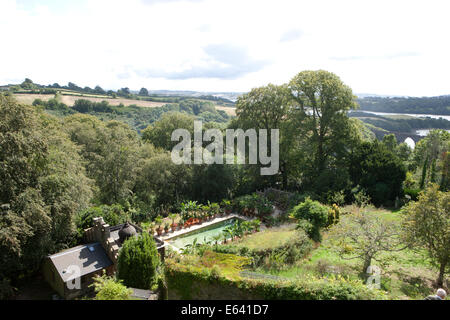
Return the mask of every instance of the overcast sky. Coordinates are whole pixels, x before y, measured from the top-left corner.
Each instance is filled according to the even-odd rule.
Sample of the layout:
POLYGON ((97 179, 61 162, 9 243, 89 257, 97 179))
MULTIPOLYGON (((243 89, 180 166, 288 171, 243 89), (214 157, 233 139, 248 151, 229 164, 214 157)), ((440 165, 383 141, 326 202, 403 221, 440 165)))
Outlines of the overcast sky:
POLYGON ((288 81, 300 71, 322 69, 334 72, 357 93, 421 96, 450 94, 450 1, 421 0, 331 1, 197 0, 76 0, 72 1, 50 0, 0 0, 0 29, 2 33, 2 45, 0 49, 0 84, 17 83, 28 77, 37 83, 46 84, 57 82, 62 85, 70 81, 82 87, 100 85, 105 89, 129 88, 135 90, 145 87, 149 89, 212 91, 246 91, 269 83, 280 84, 288 81))

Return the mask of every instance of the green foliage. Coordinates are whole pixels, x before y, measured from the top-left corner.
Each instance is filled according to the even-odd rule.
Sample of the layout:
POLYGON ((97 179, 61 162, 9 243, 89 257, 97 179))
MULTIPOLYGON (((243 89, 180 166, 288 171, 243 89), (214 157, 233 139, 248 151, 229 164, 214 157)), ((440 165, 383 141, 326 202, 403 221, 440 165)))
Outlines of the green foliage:
POLYGON ((433 262, 439 266, 439 276, 437 280, 438 285, 442 286, 445 274, 450 266, 450 192, 440 192, 437 185, 433 184, 420 194, 417 202, 412 202, 406 207, 405 216, 403 223, 405 239, 410 245, 414 247, 421 246, 427 249, 429 255, 433 262))
MULTIPOLYGON (((291 97, 299 107, 292 117, 296 120, 295 130, 300 131, 306 138, 302 142, 301 163, 305 168, 309 178, 305 182, 313 186, 317 184, 317 179, 326 171, 333 172, 334 168, 339 157, 347 153, 344 146, 354 139, 353 126, 348 117, 346 111, 357 108, 351 88, 347 87, 335 74, 322 70, 317 71, 304 71, 295 76, 288 84, 291 97)), ((316 189, 320 189, 324 182, 330 182, 330 179, 320 179, 316 189)))
POLYGON ((365 110, 381 112, 408 113, 417 114, 427 114, 450 115, 450 97, 446 96, 440 96, 438 97, 409 97, 405 98, 399 97, 390 98, 382 97, 366 97, 358 100, 362 110, 365 110))
POLYGON ((404 188, 403 190, 404 194, 409 196, 411 200, 416 201, 418 200, 418 197, 421 190, 419 189, 414 189, 404 188))
POLYGON ((450 128, 450 123, 447 119, 420 118, 409 116, 403 116, 377 115, 357 111, 359 112, 353 112, 348 116, 356 117, 365 123, 371 130, 375 132, 380 139, 388 132, 401 133, 414 133, 415 130, 422 129, 428 129, 439 128, 446 129, 450 128), (378 133, 377 130, 383 131, 378 133))
POLYGON ((103 276, 94 278, 94 282, 91 286, 95 288, 96 295, 94 299, 97 300, 130 300, 131 298, 132 290, 123 285, 122 281, 109 277, 104 274, 103 276))
POLYGON ((142 159, 139 168, 134 168, 137 172, 134 186, 134 190, 139 199, 145 204, 153 203, 153 207, 157 207, 161 205, 170 206, 174 206, 184 200, 191 197, 192 189, 192 171, 190 167, 184 164, 178 165, 172 162, 170 153, 165 151, 160 152, 147 158, 142 159))
POLYGON ((93 218, 98 217, 103 217, 104 221, 109 225, 113 226, 124 223, 130 220, 130 215, 124 211, 124 208, 119 204, 110 205, 103 205, 95 207, 91 207, 80 212, 76 216, 76 220, 75 220, 79 237, 82 237, 84 230, 88 228, 93 226, 93 218))
POLYGON ((70 108, 66 105, 55 98, 53 98, 46 101, 44 101, 40 99, 35 99, 32 104, 34 106, 43 106, 46 110, 50 110, 59 112, 61 114, 65 115, 69 115, 75 113, 75 111, 70 108))
POLYGON ((241 213, 245 210, 249 210, 256 214, 261 218, 266 217, 272 213, 273 209, 272 202, 263 195, 256 193, 251 194, 238 197, 233 200, 233 206, 236 211, 241 213))
POLYGON ((340 222, 331 228, 330 237, 335 244, 341 257, 348 259, 359 259, 364 263, 361 272, 364 275, 374 259, 380 261, 381 253, 386 252, 399 251, 404 249, 400 235, 400 228, 399 224, 393 221, 386 221, 376 216, 369 213, 357 213, 355 214, 348 214, 342 217, 340 222))
POLYGON ((194 117, 190 115, 174 112, 170 112, 163 115, 160 120, 149 126, 142 132, 142 139, 153 144, 156 148, 162 148, 166 150, 171 151, 178 142, 171 140, 172 132, 177 129, 185 129, 189 131, 192 137, 193 136, 194 126, 194 117))
POLYGON ((352 153, 350 159, 350 173, 354 185, 359 185, 366 190, 372 201, 375 205, 380 205, 384 203, 388 200, 394 201, 396 197, 402 196, 402 184, 406 176, 406 169, 401 160, 384 145, 376 141, 371 143, 367 142, 363 143, 355 148, 352 153))
POLYGON ((74 220, 75 213, 86 208, 92 196, 92 181, 87 178, 77 148, 63 131, 59 122, 54 118, 46 115, 31 107, 21 105, 11 98, 0 94, 0 212, 0 256, 2 263, 0 267, 0 277, 9 277, 13 280, 20 275, 32 273, 37 270, 43 257, 67 247, 73 243, 76 234, 74 220))
POLYGON ((263 267, 277 269, 281 269, 293 264, 306 256, 311 251, 313 246, 311 241, 306 234, 302 230, 298 230, 293 235, 293 236, 279 244, 268 247, 263 247, 259 246, 253 247, 249 247, 244 244, 236 243, 238 244, 219 245, 214 247, 213 250, 217 252, 224 253, 233 254, 252 258, 252 268, 263 267))
POLYGON ((136 165, 138 161, 140 144, 137 133, 129 128, 126 124, 116 121, 103 122, 91 116, 77 114, 64 118, 65 129, 71 138, 72 141, 82 147, 81 155, 87 163, 87 172, 89 177, 95 180, 98 187, 97 198, 103 203, 107 204, 120 203, 124 204, 127 199, 131 196, 131 192, 136 178, 136 165))
MULTIPOLYGON (((221 262, 217 263, 217 254, 209 256, 213 262, 209 264, 203 262, 202 258, 191 257, 167 259, 166 276, 168 283, 169 294, 178 299, 222 299, 226 298, 282 300, 357 300, 386 299, 385 294, 378 290, 370 290, 361 280, 351 280, 340 277, 331 276, 326 278, 321 278, 312 276, 304 277, 293 280, 272 280, 267 278, 257 279, 249 279, 241 275, 242 267, 235 267, 221 262)), ((238 261, 238 256, 226 255, 228 261, 238 261)))
POLYGON ((123 280, 125 286, 143 289, 151 289, 157 282, 157 269, 160 263, 159 256, 154 239, 147 233, 139 234, 139 237, 132 237, 126 240, 119 252, 118 263, 117 278, 123 280))
POLYGON ((449 157, 448 153, 450 149, 450 133, 444 130, 432 130, 426 137, 418 142, 415 147, 410 166, 414 170, 421 170, 420 188, 422 189, 426 187, 428 183, 438 182, 441 186, 441 190, 446 190, 448 182, 449 162, 449 157))
POLYGON ((298 220, 298 228, 304 230, 314 241, 321 242, 322 237, 320 232, 321 228, 325 227, 328 221, 328 211, 327 207, 321 204, 317 201, 314 201, 308 198, 303 202, 292 209, 290 216, 298 220))
POLYGON ((214 164, 203 164, 201 165, 194 165, 192 169, 192 182, 191 197, 201 202, 212 201, 218 201, 228 196, 233 188, 235 180, 234 176, 233 167, 228 165, 214 164))
POLYGON ((333 204, 328 210, 328 216, 327 227, 331 226, 338 223, 340 218, 341 212, 341 210, 337 204, 333 204))

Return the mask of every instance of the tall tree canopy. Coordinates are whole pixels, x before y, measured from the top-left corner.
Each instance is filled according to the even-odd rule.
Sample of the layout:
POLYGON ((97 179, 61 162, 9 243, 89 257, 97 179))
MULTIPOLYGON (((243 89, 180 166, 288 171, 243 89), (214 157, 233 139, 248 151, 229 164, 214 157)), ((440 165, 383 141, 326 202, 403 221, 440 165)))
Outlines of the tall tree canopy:
POLYGON ((11 98, 0 94, 0 181, 0 203, 1 207, 0 224, 0 254, 1 258, 0 275, 6 277, 15 277, 22 273, 32 272, 37 269, 43 256, 52 253, 70 245, 74 239, 75 233, 74 218, 76 213, 87 206, 92 196, 91 187, 92 181, 86 177, 81 158, 76 147, 64 132, 56 119, 27 106, 21 105, 11 98))
POLYGON ((296 103, 296 116, 300 124, 299 130, 303 130, 307 140, 307 144, 311 149, 311 161, 318 176, 325 170, 328 163, 333 155, 337 153, 342 153, 345 149, 345 139, 349 134, 349 119, 346 112, 351 109, 356 109, 357 105, 351 89, 342 82, 339 77, 332 73, 321 70, 317 71, 302 71, 289 82, 288 87, 292 98, 296 103))

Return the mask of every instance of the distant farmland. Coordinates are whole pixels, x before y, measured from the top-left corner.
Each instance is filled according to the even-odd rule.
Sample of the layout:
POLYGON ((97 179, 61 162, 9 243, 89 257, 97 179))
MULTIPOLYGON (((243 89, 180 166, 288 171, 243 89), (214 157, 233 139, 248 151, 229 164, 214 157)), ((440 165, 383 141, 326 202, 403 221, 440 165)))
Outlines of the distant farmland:
MULTIPOLYGON (((116 106, 122 103, 122 104, 126 106, 134 104, 141 107, 159 107, 168 103, 164 102, 158 102, 137 100, 121 98, 112 98, 106 97, 85 95, 81 96, 73 95, 61 95, 61 102, 69 106, 73 106, 76 100, 83 99, 89 100, 95 102, 107 101, 111 105, 116 106)), ((31 105, 35 99, 40 99, 44 101, 48 101, 49 99, 54 98, 53 94, 21 94, 14 94, 17 100, 22 103, 31 105)))
POLYGON ((218 110, 222 110, 226 112, 227 114, 231 116, 235 116, 236 114, 235 110, 237 109, 233 107, 228 107, 217 105, 216 104, 216 109, 218 110))
MULTIPOLYGON (((89 100, 95 102, 107 101, 111 105, 116 106, 122 103, 123 105, 127 106, 132 105, 136 105, 140 107, 159 107, 168 104, 168 102, 163 102, 147 101, 131 99, 121 98, 111 98, 106 96, 85 94, 81 95, 77 95, 72 93, 64 93, 60 96, 61 102, 71 107, 74 105, 76 100, 83 99, 89 100)), ((54 94, 43 94, 21 93, 13 94, 19 102, 26 104, 31 105, 35 99, 40 99, 44 101, 48 101, 49 99, 54 98, 54 94)), ((225 111, 229 116, 235 116, 235 107, 228 107, 220 105, 216 105, 216 109, 225 111)), ((191 99, 195 99, 194 97, 191 99)))

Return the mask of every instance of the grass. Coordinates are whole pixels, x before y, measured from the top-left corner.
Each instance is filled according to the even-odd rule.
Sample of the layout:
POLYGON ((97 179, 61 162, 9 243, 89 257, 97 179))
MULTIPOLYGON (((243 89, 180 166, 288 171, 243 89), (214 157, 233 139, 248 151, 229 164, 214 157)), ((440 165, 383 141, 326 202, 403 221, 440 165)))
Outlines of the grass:
POLYGON ((281 246, 290 240, 294 236, 296 232, 294 224, 290 224, 274 228, 266 229, 260 232, 249 235, 237 241, 232 242, 233 245, 240 247, 246 247, 250 249, 266 249, 281 246))

